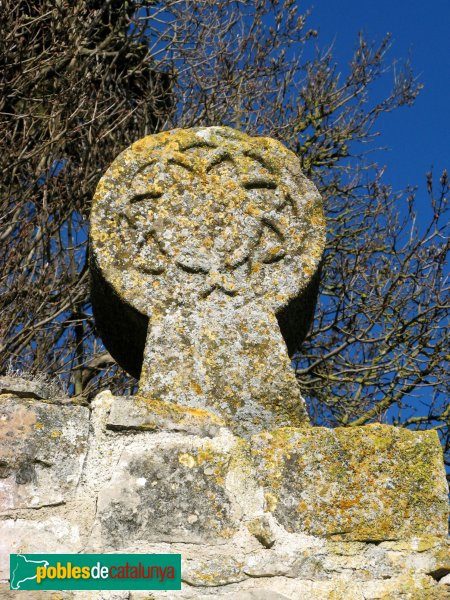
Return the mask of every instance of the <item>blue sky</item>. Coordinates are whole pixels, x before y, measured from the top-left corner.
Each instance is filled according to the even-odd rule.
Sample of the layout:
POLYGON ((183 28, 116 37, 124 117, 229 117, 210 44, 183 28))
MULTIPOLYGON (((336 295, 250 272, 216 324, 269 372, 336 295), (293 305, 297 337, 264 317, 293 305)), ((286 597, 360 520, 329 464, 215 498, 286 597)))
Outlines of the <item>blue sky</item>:
MULTIPOLYGON (((381 118, 378 126, 382 133, 377 143, 390 149, 376 154, 377 161, 388 168, 383 179, 397 190, 409 185, 418 185, 421 207, 426 200, 425 173, 433 167, 434 174, 438 178, 444 168, 450 169, 450 0, 349 0, 306 0, 298 3, 302 12, 308 7, 313 10, 308 24, 319 32, 318 44, 322 47, 333 42, 333 56, 344 73, 355 46, 358 32, 362 31, 368 40, 380 41, 388 31, 392 34, 392 46, 388 56, 391 61, 410 57, 415 75, 424 86, 413 107, 403 107, 381 118)), ((388 73, 376 92, 382 92, 392 81, 392 74, 388 73)))
MULTIPOLYGON (((418 213, 426 216, 430 210, 426 187, 425 173, 432 169, 436 183, 444 168, 450 169, 450 0, 431 0, 427 2, 416 0, 297 0, 302 13, 307 7, 312 10, 308 26, 318 30, 318 46, 322 48, 333 43, 333 56, 344 75, 356 44, 358 32, 362 31, 367 40, 379 42, 390 32, 392 45, 388 55, 388 62, 410 58, 414 74, 424 87, 412 107, 402 107, 380 118, 377 127, 381 134, 376 144, 387 148, 375 154, 376 162, 387 167, 384 176, 384 183, 391 183, 395 191, 410 185, 418 187, 418 213)), ((387 73, 374 89, 377 95, 387 92, 392 83, 393 73, 387 73)))

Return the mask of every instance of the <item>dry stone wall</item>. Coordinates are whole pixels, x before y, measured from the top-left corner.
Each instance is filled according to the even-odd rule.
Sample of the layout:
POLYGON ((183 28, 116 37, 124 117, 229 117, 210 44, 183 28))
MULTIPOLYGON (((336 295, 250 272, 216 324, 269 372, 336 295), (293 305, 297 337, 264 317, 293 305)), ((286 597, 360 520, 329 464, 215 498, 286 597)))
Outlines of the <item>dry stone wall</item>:
POLYGON ((447 498, 442 453, 436 432, 414 432, 382 425, 330 430, 322 428, 282 428, 243 440, 224 425, 207 423, 178 430, 177 420, 154 423, 151 409, 142 403, 100 392, 90 409, 62 401, 51 401, 26 392, 27 382, 17 381, 17 395, 11 383, 0 397, 2 417, 0 423, 0 537, 2 545, 0 569, 0 598, 93 598, 142 599, 158 598, 247 600, 254 599, 439 599, 449 597, 450 554, 447 539, 447 498), (8 592, 9 552, 79 552, 182 553, 183 590, 179 592, 8 592))

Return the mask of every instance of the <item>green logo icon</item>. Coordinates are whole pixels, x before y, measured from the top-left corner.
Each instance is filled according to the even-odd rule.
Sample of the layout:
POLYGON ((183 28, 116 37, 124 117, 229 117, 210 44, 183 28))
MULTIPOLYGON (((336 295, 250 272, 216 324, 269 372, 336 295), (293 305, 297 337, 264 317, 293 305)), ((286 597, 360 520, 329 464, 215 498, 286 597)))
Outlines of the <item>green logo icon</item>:
POLYGON ((10 554, 10 590, 181 590, 181 554, 176 554, 10 554))
POLYGON ((27 555, 17 554, 15 555, 10 555, 10 590, 31 589, 39 589, 32 587, 27 587, 26 583, 37 579, 37 567, 49 567, 49 562, 45 560, 34 560, 29 557, 34 555, 27 555), (15 557, 14 566, 13 563, 13 557, 15 557))

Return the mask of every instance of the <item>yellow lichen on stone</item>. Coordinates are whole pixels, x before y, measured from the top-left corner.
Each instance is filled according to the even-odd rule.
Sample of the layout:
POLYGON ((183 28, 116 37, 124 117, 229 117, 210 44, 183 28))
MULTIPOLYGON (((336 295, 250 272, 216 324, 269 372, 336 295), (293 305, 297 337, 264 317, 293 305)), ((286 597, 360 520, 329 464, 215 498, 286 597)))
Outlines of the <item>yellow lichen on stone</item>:
MULTIPOLYGON (((133 332, 141 314, 149 324, 142 366, 132 343, 132 336, 123 324, 125 349, 112 323, 110 353, 140 373, 139 395, 155 400, 212 410, 241 433, 284 425, 303 426, 309 421, 286 351, 286 346, 275 316, 280 310, 301 313, 302 324, 309 307, 302 308, 300 299, 319 263, 325 240, 322 202, 316 187, 302 175, 298 158, 278 141, 252 137, 224 126, 165 132, 139 140, 123 152, 104 175, 93 200, 91 232, 92 263, 98 280, 98 295, 93 293, 94 313, 98 296, 115 305, 110 317, 114 320, 121 302, 133 332)), ((308 328, 294 333, 300 340, 308 328)), ((108 347, 108 331, 104 343, 108 347)))
POLYGON ((178 460, 181 464, 189 468, 193 468, 197 464, 195 458, 190 454, 187 453, 179 455, 178 460))
POLYGON ((321 428, 305 429, 285 428, 272 432, 271 437, 255 436, 252 440, 253 458, 259 466, 257 470, 267 495, 276 494, 279 500, 275 510, 277 517, 288 531, 300 531, 316 535, 332 536, 336 539, 365 540, 402 539, 413 536, 446 535, 448 509, 441 448, 436 432, 413 432, 403 429, 374 424, 358 428, 339 428, 332 430, 321 428))
POLYGON ((276 495, 270 492, 266 492, 264 497, 265 499, 265 508, 267 512, 273 512, 276 510, 278 503, 278 499, 276 495))

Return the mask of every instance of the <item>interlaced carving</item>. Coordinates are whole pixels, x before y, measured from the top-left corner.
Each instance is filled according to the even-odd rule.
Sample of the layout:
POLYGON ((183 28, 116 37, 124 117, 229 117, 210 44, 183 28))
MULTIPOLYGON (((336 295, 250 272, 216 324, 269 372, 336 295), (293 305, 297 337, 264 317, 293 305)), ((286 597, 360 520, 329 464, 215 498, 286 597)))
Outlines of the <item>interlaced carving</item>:
POLYGON ((298 159, 277 141, 250 137, 227 128, 217 127, 167 132, 142 139, 118 157, 100 183, 93 205, 91 237, 94 263, 102 298, 112 303, 111 353, 140 373, 139 394, 149 399, 211 410, 235 424, 237 430, 252 431, 271 426, 304 423, 307 419, 275 314, 284 310, 284 323, 291 323, 290 312, 299 314, 301 322, 309 321, 315 301, 306 307, 298 300, 317 268, 324 244, 324 225, 320 197, 314 185, 301 174, 298 159), (149 318, 145 349, 139 340, 142 363, 133 357, 137 352, 133 339, 142 340, 138 326, 142 321, 128 307, 149 318), (119 302, 124 302, 127 327, 117 328, 121 321, 119 302), (113 301, 107 295, 111 288, 113 301))
MULTIPOLYGON (((295 205, 289 192, 278 180, 273 168, 263 156, 247 148, 233 157, 229 150, 210 144, 201 142, 188 145, 180 150, 169 152, 163 147, 150 161, 139 167, 131 184, 132 190, 127 204, 121 214, 121 235, 125 243, 134 245, 135 251, 129 260, 139 272, 149 275, 163 274, 169 259, 174 259, 176 265, 187 273, 201 273, 208 276, 213 269, 224 275, 221 279, 216 276, 208 277, 199 294, 204 297, 216 289, 230 295, 236 295, 238 290, 232 279, 231 272, 246 265, 247 276, 251 276, 253 259, 268 265, 281 260, 286 256, 285 241, 286 230, 281 215, 287 209, 295 210, 295 205), (184 207, 185 216, 193 220, 190 229, 193 239, 187 241, 181 251, 181 257, 175 258, 172 246, 164 242, 160 213, 164 191, 172 198, 177 195, 181 197, 186 190, 185 183, 194 189, 200 187, 214 198, 217 192, 231 180, 235 181, 241 190, 243 198, 242 204, 239 208, 241 219, 250 205, 257 207, 252 216, 252 235, 251 240, 236 235, 236 247, 229 248, 226 254, 219 251, 194 251, 192 241, 198 243, 199 219, 191 214, 198 200, 190 197, 184 207), (206 156, 199 157, 197 153, 188 152, 199 148, 208 150, 206 156), (158 173, 167 173, 163 187, 158 179, 158 173), (227 164, 226 171, 220 168, 227 164)), ((227 224, 228 213, 221 213, 219 217, 210 223, 208 229, 213 237, 220 237, 227 224)), ((217 208, 222 202, 218 199, 217 208)), ((238 219, 235 227, 239 227, 238 219)))

